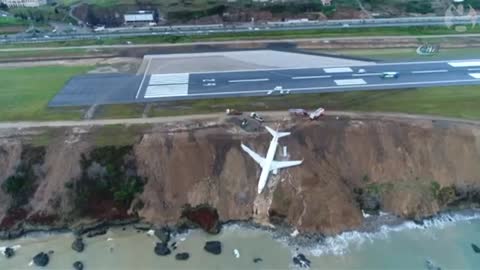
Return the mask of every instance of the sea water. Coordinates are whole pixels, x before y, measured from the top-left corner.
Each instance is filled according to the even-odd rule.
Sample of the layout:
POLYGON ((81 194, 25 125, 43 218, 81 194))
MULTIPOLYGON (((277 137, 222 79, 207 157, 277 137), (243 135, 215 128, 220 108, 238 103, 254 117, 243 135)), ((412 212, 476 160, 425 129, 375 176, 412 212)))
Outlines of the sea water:
POLYGON ((224 227, 221 234, 213 236, 197 230, 177 236, 172 240, 177 242, 177 249, 172 251, 171 255, 163 257, 155 255, 153 251, 157 238, 145 232, 138 232, 131 227, 124 230, 120 228, 110 229, 106 235, 85 239, 86 247, 84 252, 78 253, 70 248, 75 236, 69 233, 59 234, 35 234, 10 241, 1 241, 0 246, 14 246, 17 254, 9 260, 0 255, 0 269, 36 269, 31 263, 33 256, 39 252, 54 251, 50 256, 50 262, 46 269, 72 269, 72 263, 78 260, 83 262, 86 269, 133 269, 138 270, 149 269, 293 269, 292 257, 299 252, 304 253, 311 262, 311 269, 428 269, 427 262, 442 269, 480 269, 480 254, 476 254, 470 246, 473 242, 480 246, 480 215, 469 213, 444 215, 426 222, 422 225, 406 222, 393 226, 379 226, 375 232, 347 232, 334 237, 329 237, 319 243, 306 247, 292 245, 286 238, 278 237, 273 232, 237 225, 229 225, 224 227), (209 254, 203 250, 204 242, 217 239, 222 242, 222 254, 218 255, 209 254), (178 252, 190 252, 190 259, 186 261, 175 261, 174 254, 178 252), (262 262, 254 263, 253 258, 261 258, 262 262))

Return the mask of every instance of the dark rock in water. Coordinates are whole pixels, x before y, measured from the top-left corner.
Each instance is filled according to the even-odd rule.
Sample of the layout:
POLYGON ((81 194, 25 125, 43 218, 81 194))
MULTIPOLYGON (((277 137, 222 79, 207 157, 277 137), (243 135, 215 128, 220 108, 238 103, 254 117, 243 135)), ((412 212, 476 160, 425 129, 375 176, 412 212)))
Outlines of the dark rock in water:
POLYGON ((152 227, 152 225, 147 223, 136 223, 138 224, 134 224, 134 228, 138 230, 145 231, 147 231, 151 229, 152 227))
POLYGON ((36 266, 44 267, 44 266, 48 265, 49 261, 49 257, 47 253, 42 252, 33 257, 33 261, 36 266))
POLYGON ((155 254, 159 255, 160 256, 166 256, 170 254, 171 252, 172 251, 168 248, 167 243, 157 243, 154 249, 155 254))
POLYGON ((260 258, 254 258, 253 261, 254 263, 258 263, 264 261, 260 258))
POLYGON ((413 221, 416 225, 423 226, 424 226, 424 221, 422 220, 413 220, 413 221))
POLYGON ((175 250, 178 248, 175 246, 173 246, 172 249, 175 250))
POLYGON ((54 251, 53 250, 49 250, 48 253, 50 255, 54 254, 54 251))
POLYGON ((471 246, 474 252, 476 253, 480 253, 480 248, 476 245, 472 243, 471 246))
POLYGON ((77 261, 73 263, 73 268, 76 270, 83 270, 84 266, 82 262, 81 261, 77 261))
POLYGON ((202 205, 195 207, 186 207, 182 213, 182 217, 187 219, 187 220, 201 228, 205 231, 211 234, 218 234, 220 231, 220 226, 218 213, 216 209, 211 207, 207 205, 202 205))
POLYGON ((221 242, 217 241, 208 241, 205 243, 204 250, 206 251, 213 254, 217 255, 221 253, 222 249, 222 247, 221 242))
POLYGON ((188 260, 190 256, 189 253, 185 252, 183 253, 179 253, 175 255, 175 259, 178 260, 188 260))
POLYGON ((86 236, 89 238, 95 237, 96 236, 103 235, 107 233, 107 229, 106 228, 102 228, 100 229, 96 229, 89 232, 88 232, 86 236))
POLYGON ((432 261, 428 260, 426 260, 426 269, 429 270, 442 270, 441 267, 436 266, 432 261))
POLYGON ((159 229, 156 229, 154 232, 154 233, 157 238, 163 243, 168 243, 170 240, 170 231, 167 227, 163 227, 159 229))
POLYGON ((304 254, 300 253, 297 256, 293 257, 293 262, 294 264, 303 268, 309 268, 311 263, 311 261, 306 258, 304 254))
POLYGON ((170 246, 173 247, 175 247, 177 243, 178 242, 172 242, 170 246))
POLYGON ((126 231, 126 227, 124 227, 123 226, 122 231, 126 231))
POLYGON ((15 252, 13 248, 7 247, 4 252, 4 254, 6 258, 10 258, 14 256, 15 254, 15 252))
POLYGON ((85 245, 82 238, 78 238, 72 243, 71 247, 74 251, 81 252, 83 252, 85 245))

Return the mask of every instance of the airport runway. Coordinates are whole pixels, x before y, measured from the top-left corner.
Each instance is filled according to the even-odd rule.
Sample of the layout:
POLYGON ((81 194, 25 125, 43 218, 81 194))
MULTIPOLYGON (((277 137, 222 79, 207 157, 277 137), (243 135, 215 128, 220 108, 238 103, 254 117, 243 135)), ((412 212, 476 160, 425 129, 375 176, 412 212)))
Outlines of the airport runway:
POLYGON ((432 86, 465 85, 480 84, 480 59, 473 60, 387 63, 358 67, 277 69, 264 70, 225 72, 198 73, 155 74, 142 76, 128 75, 84 75, 80 78, 72 79, 60 93, 50 102, 50 106, 85 105, 161 101, 223 97, 276 95, 281 94, 315 93, 416 88, 432 86), (398 78, 382 78, 383 72, 398 72, 398 78))

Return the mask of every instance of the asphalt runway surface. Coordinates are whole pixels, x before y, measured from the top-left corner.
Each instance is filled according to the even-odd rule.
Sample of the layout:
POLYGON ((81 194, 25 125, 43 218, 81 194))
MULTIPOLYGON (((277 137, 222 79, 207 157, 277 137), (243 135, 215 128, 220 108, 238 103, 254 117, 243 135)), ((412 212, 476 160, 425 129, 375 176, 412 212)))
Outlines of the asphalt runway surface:
POLYGON ((80 106, 87 105, 162 101, 224 97, 257 96, 275 95, 279 94, 324 93, 350 91, 379 90, 417 88, 435 86, 468 85, 480 84, 480 59, 473 60, 389 63, 365 66, 328 68, 307 68, 256 70, 225 72, 163 74, 142 75, 84 75, 72 78, 48 106, 80 106), (398 78, 382 78, 383 72, 398 72, 398 78))

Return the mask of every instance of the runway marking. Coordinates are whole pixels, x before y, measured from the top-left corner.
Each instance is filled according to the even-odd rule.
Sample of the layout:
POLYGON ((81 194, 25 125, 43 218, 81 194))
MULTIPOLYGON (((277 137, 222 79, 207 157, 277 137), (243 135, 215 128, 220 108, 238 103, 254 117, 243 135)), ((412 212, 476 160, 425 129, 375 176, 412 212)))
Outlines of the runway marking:
POLYGON ((170 74, 155 74, 151 75, 149 83, 149 85, 157 85, 178 84, 187 84, 189 80, 189 73, 174 73, 170 74))
MULTIPOLYGON (((478 79, 466 79, 464 80, 454 80, 436 81, 430 82, 432 81, 409 82, 390 84, 383 83, 383 84, 354 85, 336 86, 315 87, 299 88, 286 88, 282 90, 286 91, 287 90, 292 92, 295 91, 313 91, 317 90, 338 89, 342 92, 342 89, 358 88, 377 87, 394 86, 421 85, 436 84, 457 83, 476 82, 480 82, 478 79)), ((194 93, 187 95, 192 97, 199 96, 210 96, 225 95, 240 94, 257 93, 259 94, 266 93, 271 89, 263 89, 261 90, 240 91, 224 92, 200 93, 194 93)))
POLYGON ((340 86, 349 85, 359 85, 366 84, 366 81, 362 79, 345 79, 343 80, 334 80, 335 83, 340 86))
POLYGON ((138 90, 137 91, 135 99, 138 99, 139 95, 143 85, 149 69, 150 67, 150 63, 151 65, 152 58, 150 58, 145 71, 140 85, 139 86, 138 90))
POLYGON ((268 81, 270 80, 267 78, 260 78, 258 79, 242 79, 234 80, 230 80, 227 82, 234 83, 251 82, 268 81))
POLYGON ((469 73, 470 76, 476 79, 480 79, 480 73, 469 73))
POLYGON ((364 73, 360 74, 353 74, 351 75, 357 77, 364 76, 379 76, 383 74, 384 73, 364 73))
POLYGON ((472 71, 480 71, 480 68, 470 68, 467 70, 472 71))
POLYGON ((144 98, 154 98, 167 97, 184 96, 188 95, 188 84, 172 84, 168 85, 158 85, 148 86, 145 94, 144 98))
POLYGON ((302 76, 292 77, 293 80, 312 79, 323 78, 330 78, 333 76, 329 75, 323 75, 321 76, 302 76))
POLYGON ((347 67, 340 67, 338 68, 325 68, 323 69, 325 73, 342 73, 353 72, 353 70, 351 68, 347 67))
POLYGON ((449 65, 453 67, 465 67, 480 66, 480 61, 462 61, 460 62, 456 61, 454 62, 448 62, 449 65))
POLYGON ((410 73, 414 74, 418 74, 433 73, 441 73, 448 72, 448 70, 422 70, 420 71, 413 71, 410 73))

